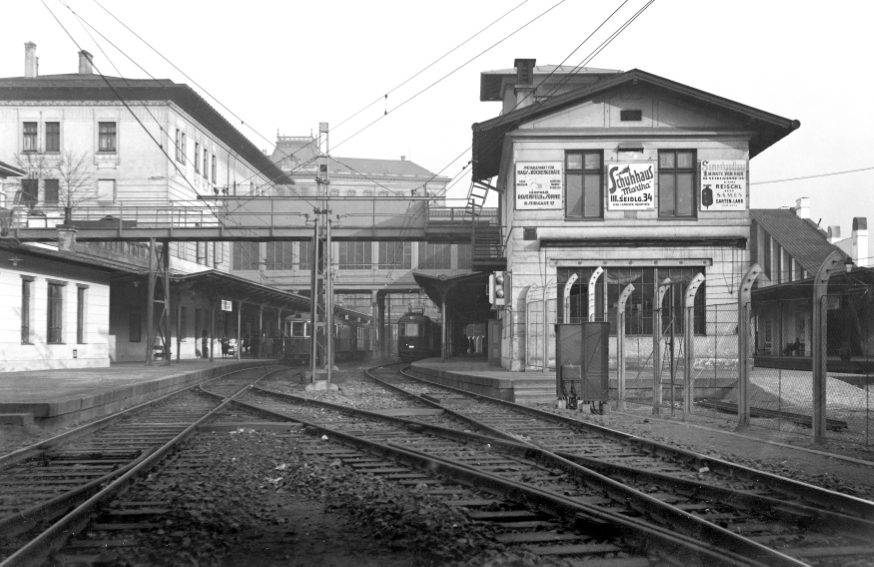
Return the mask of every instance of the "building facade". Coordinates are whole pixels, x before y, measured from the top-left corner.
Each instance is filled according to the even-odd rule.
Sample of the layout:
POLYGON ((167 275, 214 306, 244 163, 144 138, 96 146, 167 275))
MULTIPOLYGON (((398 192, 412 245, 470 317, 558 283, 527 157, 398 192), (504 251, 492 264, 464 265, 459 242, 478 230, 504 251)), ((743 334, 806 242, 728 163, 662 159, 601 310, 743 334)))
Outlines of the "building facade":
POLYGON ((482 74, 481 100, 502 101, 504 111, 500 117, 473 126, 473 178, 498 190, 507 264, 506 305, 497 312, 502 335, 502 366, 514 371, 555 366, 553 322, 608 321, 615 334, 620 293, 630 283, 634 288, 625 306, 626 356, 644 363, 663 347, 654 345, 656 320, 662 322, 660 331, 683 333, 684 291, 698 273, 705 277, 694 298, 694 333, 698 338, 734 334, 737 320, 721 322, 714 306, 736 304, 738 285, 750 262, 749 160, 797 128, 800 124, 642 71, 575 70, 553 66, 535 67, 533 60, 517 60, 515 69, 482 74))

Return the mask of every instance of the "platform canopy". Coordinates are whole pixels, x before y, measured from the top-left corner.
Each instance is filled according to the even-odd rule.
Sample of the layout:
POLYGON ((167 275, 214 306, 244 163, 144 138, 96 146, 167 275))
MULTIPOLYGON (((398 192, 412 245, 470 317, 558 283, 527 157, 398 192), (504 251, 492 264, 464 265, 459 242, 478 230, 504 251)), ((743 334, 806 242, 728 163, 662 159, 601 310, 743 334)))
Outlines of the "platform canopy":
POLYGON ((413 271, 413 276, 416 282, 439 308, 443 306, 444 298, 448 298, 454 310, 462 310, 470 312, 480 309, 485 302, 489 277, 489 272, 451 271, 439 274, 413 271))

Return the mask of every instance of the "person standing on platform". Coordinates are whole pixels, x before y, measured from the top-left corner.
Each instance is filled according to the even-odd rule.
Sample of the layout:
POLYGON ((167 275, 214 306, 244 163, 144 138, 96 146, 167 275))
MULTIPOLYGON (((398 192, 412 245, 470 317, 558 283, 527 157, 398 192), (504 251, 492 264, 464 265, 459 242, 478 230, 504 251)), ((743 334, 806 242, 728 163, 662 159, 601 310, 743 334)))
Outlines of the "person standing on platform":
POLYGON ((266 335, 262 342, 261 349, 264 357, 273 357, 273 349, 274 345, 273 343, 273 339, 271 335, 266 335))
POLYGON ((202 344, 201 353, 203 358, 209 358, 208 349, 208 335, 205 329, 202 332, 202 336, 201 340, 202 344))

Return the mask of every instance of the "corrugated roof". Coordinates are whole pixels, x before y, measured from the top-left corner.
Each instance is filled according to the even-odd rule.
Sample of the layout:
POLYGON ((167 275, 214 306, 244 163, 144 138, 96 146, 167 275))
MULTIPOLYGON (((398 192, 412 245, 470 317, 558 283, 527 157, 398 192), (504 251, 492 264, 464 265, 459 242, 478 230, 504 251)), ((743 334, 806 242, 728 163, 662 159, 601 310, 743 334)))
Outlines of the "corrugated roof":
POLYGON ((816 273, 820 266, 831 253, 839 248, 828 242, 826 234, 822 231, 809 219, 800 219, 793 209, 750 209, 750 216, 794 258, 810 273, 816 273))
POLYGON ((260 150, 231 124, 192 88, 185 84, 177 84, 168 79, 128 79, 90 74, 60 74, 32 78, 20 77, 0 79, 0 101, 36 101, 47 102, 106 101, 117 102, 120 98, 132 106, 137 106, 140 101, 172 101, 205 128, 274 183, 291 183, 290 179, 260 150))

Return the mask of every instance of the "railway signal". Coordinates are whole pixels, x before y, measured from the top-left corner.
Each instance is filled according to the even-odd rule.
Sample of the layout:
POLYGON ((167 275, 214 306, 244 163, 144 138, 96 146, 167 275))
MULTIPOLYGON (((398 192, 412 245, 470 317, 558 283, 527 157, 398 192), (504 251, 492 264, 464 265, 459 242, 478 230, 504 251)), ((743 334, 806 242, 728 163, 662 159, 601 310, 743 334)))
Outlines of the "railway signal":
POLYGON ((505 293, 504 286, 506 278, 505 272, 500 271, 490 274, 488 288, 488 296, 490 304, 497 306, 501 306, 505 305, 505 293))

